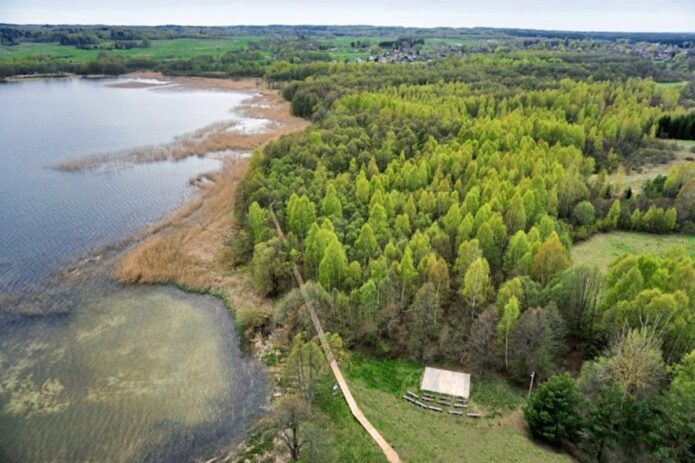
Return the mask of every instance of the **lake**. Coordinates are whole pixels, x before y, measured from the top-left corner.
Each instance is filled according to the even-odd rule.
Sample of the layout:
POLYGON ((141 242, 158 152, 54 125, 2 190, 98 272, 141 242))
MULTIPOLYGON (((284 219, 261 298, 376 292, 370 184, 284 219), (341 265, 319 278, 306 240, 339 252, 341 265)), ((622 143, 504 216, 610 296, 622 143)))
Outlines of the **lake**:
POLYGON ((118 241, 162 218, 196 193, 189 179, 220 167, 220 160, 194 157, 182 160, 111 166, 70 173, 53 168, 60 162, 90 155, 165 143, 217 121, 235 119, 250 127, 258 124, 233 112, 250 95, 236 92, 174 88, 116 88, 124 79, 63 79, 0 84, 0 292, 33 301, 33 317, 16 313, 8 301, 0 312, 0 461, 187 461, 241 436, 263 408, 267 383, 264 369, 240 349, 234 325, 223 303, 211 297, 186 294, 169 287, 126 287, 112 281, 107 270, 95 264, 80 277, 62 278, 59 271, 98 248, 118 241))

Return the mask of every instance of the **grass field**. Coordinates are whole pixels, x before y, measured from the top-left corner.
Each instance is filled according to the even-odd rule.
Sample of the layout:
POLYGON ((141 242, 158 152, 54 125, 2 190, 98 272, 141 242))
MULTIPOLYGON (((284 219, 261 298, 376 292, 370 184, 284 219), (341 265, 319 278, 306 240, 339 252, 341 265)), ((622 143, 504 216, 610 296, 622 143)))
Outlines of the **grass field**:
MULTIPOLYGON (((41 55, 72 62, 84 62, 96 59, 99 53, 105 52, 110 56, 133 57, 150 59, 155 61, 171 59, 188 58, 205 55, 220 56, 231 50, 237 50, 245 48, 249 41, 264 41, 264 37, 252 36, 241 36, 231 39, 192 39, 152 40, 150 48, 134 48, 126 50, 85 50, 70 46, 66 46, 55 43, 30 43, 26 42, 15 46, 0 46, 0 61, 18 59, 33 56, 41 55)), ((362 40, 377 43, 375 38, 362 37, 360 38, 347 38, 326 40, 325 44, 330 47, 329 52, 333 58, 340 60, 347 59, 365 58, 369 56, 369 52, 363 49, 351 48, 350 43, 355 40, 362 40)), ((261 49, 260 54, 269 55, 270 51, 261 49)), ((110 41, 103 44, 109 45, 110 41)))
MULTIPOLYGON (((259 37, 246 36, 233 39, 205 40, 199 39, 152 40, 150 48, 134 48, 127 50, 110 50, 104 51, 111 56, 136 57, 157 60, 180 58, 186 58, 203 55, 221 55, 231 50, 243 48, 249 41, 262 39, 259 37)), ((43 55, 78 62, 82 62, 95 59, 101 51, 97 50, 84 50, 71 46, 65 46, 55 43, 22 43, 15 46, 0 46, 0 59, 8 59, 19 58, 36 55, 43 55)))
POLYGON ((354 395, 365 414, 397 452, 403 461, 408 463, 455 462, 570 462, 572 458, 536 444, 527 437, 520 408, 524 401, 523 391, 516 390, 500 380, 473 381, 471 395, 471 405, 483 413, 484 418, 477 420, 438 414, 417 408, 401 399, 401 395, 407 390, 417 390, 423 367, 414 363, 401 361, 380 361, 357 357, 345 372, 354 395))
POLYGON ((595 265, 604 269, 619 256, 626 253, 634 254, 653 253, 659 254, 671 246, 684 246, 686 251, 691 257, 695 258, 695 236, 675 235, 657 235, 645 233, 629 232, 611 232, 613 233, 598 234, 586 241, 576 244, 572 249, 571 255, 574 265, 595 265))

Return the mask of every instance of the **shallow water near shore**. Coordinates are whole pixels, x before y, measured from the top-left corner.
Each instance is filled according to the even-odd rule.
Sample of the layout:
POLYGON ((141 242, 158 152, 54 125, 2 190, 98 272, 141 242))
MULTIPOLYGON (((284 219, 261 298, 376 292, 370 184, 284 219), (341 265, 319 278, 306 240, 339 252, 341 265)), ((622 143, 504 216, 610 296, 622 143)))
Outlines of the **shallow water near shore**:
POLYGON ((262 369, 240 351, 235 339, 233 324, 222 302, 210 297, 188 295, 176 289, 161 287, 127 288, 101 286, 82 289, 82 301, 70 314, 29 320, 6 316, 1 323, 0 356, 0 461, 185 461, 211 450, 225 439, 242 434, 264 402, 265 376, 262 369))
POLYGON ((152 162, 91 171, 65 172, 45 168, 60 161, 100 152, 168 142, 174 137, 228 117, 248 95, 242 93, 111 87, 116 80, 69 79, 0 85, 0 162, 0 292, 11 292, 33 305, 32 316, 14 313, 13 299, 0 299, 0 369, 0 461, 110 461, 190 461, 238 438, 261 412, 266 396, 266 377, 262 366, 241 351, 234 324, 222 302, 209 296, 191 295, 171 287, 126 287, 111 280, 108 257, 80 267, 79 274, 62 275, 57 272, 67 264, 89 256, 96 249, 124 238, 165 216, 197 192, 189 180, 220 166, 220 160, 194 157, 178 161, 152 162))
POLYGON ((219 168, 219 160, 193 157, 180 161, 132 165, 94 171, 62 172, 51 168, 62 161, 82 158, 90 155, 170 142, 176 136, 190 132, 217 121, 233 119, 234 115, 229 109, 239 106, 250 95, 237 92, 170 90, 166 88, 113 88, 113 84, 125 79, 67 79, 20 82, 0 85, 0 163, 0 212, 0 291, 15 291, 27 282, 43 278, 54 269, 100 245, 122 238, 179 206, 196 191, 188 186, 188 180, 197 174, 219 168))

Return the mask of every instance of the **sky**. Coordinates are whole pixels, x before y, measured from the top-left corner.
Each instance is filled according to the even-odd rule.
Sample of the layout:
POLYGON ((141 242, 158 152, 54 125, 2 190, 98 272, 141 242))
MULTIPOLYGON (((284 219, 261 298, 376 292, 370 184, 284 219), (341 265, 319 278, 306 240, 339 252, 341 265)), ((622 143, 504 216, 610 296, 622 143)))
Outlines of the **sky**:
POLYGON ((159 25, 163 24, 206 25, 322 24, 343 25, 352 24, 427 27, 445 26, 458 27, 498 27, 590 31, 695 32, 695 0, 419 0, 133 0, 0 0, 0 23, 41 24, 88 24, 159 25))

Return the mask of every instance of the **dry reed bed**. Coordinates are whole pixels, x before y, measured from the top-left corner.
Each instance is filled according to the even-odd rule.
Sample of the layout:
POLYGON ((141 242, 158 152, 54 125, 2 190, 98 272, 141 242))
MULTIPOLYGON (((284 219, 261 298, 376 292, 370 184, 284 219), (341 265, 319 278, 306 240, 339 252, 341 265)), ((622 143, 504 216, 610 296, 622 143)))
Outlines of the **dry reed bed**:
MULTIPOLYGON (((190 156, 201 157, 213 152, 228 152, 249 151, 262 146, 282 134, 301 129, 306 126, 306 121, 289 115, 289 103, 284 101, 277 92, 264 88, 257 80, 248 79, 239 81, 216 79, 190 78, 166 79, 173 83, 173 87, 167 85, 167 90, 208 89, 231 90, 241 91, 249 93, 249 98, 240 107, 238 113, 242 117, 269 120, 270 124, 262 130, 246 132, 235 130, 241 121, 236 120, 220 121, 179 137, 170 143, 154 146, 146 146, 122 151, 101 153, 59 163, 54 168, 63 171, 72 171, 91 170, 106 165, 114 165, 172 160, 180 160, 190 156)), ((131 74, 131 77, 165 79, 160 74, 152 73, 131 74)))
MULTIPOLYGON (((122 282, 146 284, 165 283, 175 283, 199 290, 213 289, 223 293, 236 309, 251 306, 263 310, 271 311, 270 302, 256 295, 246 273, 232 271, 223 264, 224 243, 236 227, 232 211, 236 189, 246 175, 248 168, 248 159, 225 159, 222 170, 210 175, 213 181, 203 183, 199 194, 191 201, 155 227, 151 228, 145 238, 141 239, 122 256, 116 266, 116 278, 122 282)), ((263 90, 261 102, 250 108, 273 122, 272 126, 262 133, 254 133, 246 146, 250 149, 262 148, 265 144, 285 134, 302 129, 309 123, 301 119, 291 116, 288 103, 284 102, 276 92, 263 90)), ((219 146, 215 145, 214 151, 218 151, 219 146)))

